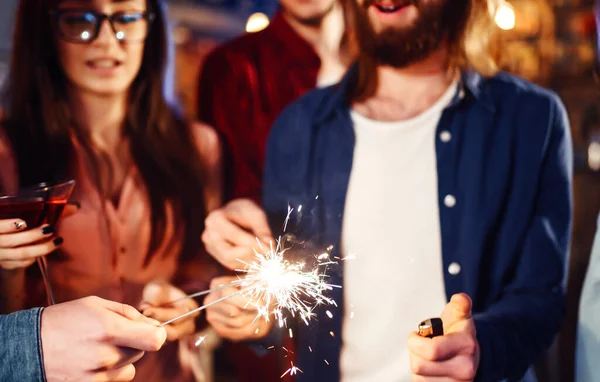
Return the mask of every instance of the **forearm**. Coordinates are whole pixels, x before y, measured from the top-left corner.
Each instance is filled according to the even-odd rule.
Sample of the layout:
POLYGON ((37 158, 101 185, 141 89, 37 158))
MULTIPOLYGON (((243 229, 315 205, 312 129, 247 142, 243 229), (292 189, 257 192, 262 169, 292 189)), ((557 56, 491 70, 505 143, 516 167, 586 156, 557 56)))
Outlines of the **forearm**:
POLYGON ((39 381, 45 381, 41 342, 41 320, 42 308, 30 309, 32 310, 21 311, 0 317, 0 381, 30 381, 34 382, 39 381))
POLYGON ((561 325, 565 309, 564 295, 560 293, 551 293, 548 289, 547 293, 517 293, 505 296, 501 301, 484 312, 474 315, 474 319, 481 352, 481 358, 476 381, 497 381, 505 379, 509 381, 518 381, 532 364, 538 360, 546 349, 550 347, 561 325))

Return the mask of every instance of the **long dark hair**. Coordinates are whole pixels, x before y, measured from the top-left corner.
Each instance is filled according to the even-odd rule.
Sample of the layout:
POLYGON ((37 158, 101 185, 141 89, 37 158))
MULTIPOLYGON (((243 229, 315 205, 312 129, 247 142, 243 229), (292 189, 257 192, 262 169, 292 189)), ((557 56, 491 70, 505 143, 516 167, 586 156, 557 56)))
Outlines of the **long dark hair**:
MULTIPOLYGON (((195 255, 201 248, 200 240, 205 214, 204 191, 203 184, 204 172, 191 136, 189 125, 182 119, 168 98, 171 50, 163 0, 148 0, 148 9, 156 13, 145 46, 141 68, 129 91, 128 109, 122 135, 130 141, 131 156, 148 191, 151 208, 152 235, 150 254, 163 242, 165 230, 167 200, 173 207, 177 233, 183 234, 183 255, 195 255)), ((57 57, 56 39, 50 12, 61 0, 21 0, 17 11, 10 70, 5 96, 5 118, 2 122, 17 159, 20 186, 27 186, 41 182, 56 181, 72 176, 73 169, 68 165, 74 157, 74 150, 70 138, 74 124, 67 99, 67 81, 57 57)), ((99 171, 102 160, 93 160, 92 145, 83 145, 92 161, 91 172, 101 190, 99 171)))

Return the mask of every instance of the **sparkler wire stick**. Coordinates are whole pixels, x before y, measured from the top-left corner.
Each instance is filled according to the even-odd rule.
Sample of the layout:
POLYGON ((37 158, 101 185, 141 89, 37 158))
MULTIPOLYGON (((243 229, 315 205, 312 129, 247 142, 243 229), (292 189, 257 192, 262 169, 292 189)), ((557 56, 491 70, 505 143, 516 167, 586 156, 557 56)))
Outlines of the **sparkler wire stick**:
POLYGON ((189 298, 193 298, 205 295, 231 287, 233 287, 243 283, 244 281, 243 279, 239 279, 227 284, 226 284, 210 289, 198 292, 193 293, 159 305, 157 306, 162 307, 172 305, 178 302, 185 300, 189 298))
POLYGON ((242 293, 246 290, 244 289, 240 289, 240 290, 232 294, 223 297, 212 302, 208 304, 203 305, 186 313, 171 319, 165 322, 160 325, 161 327, 164 326, 168 325, 174 322, 187 317, 218 303, 233 297, 242 293))
MULTIPOLYGON (((184 298, 194 297, 207 294, 214 290, 220 290, 234 285, 241 288, 236 292, 218 299, 165 322, 161 326, 167 325, 194 314, 220 302, 241 294, 249 299, 248 304, 257 308, 256 320, 261 316, 268 320, 271 314, 275 315, 281 328, 287 323, 283 311, 287 311, 294 317, 299 316, 308 326, 308 322, 314 315, 314 309, 320 304, 336 305, 335 301, 325 295, 324 292, 338 286, 327 283, 327 277, 325 273, 329 265, 337 264, 329 259, 331 247, 323 254, 314 256, 318 263, 310 269, 305 269, 306 263, 302 261, 297 262, 285 260, 284 255, 287 251, 280 236, 275 248, 272 243, 266 252, 259 240, 259 245, 264 253, 260 253, 255 250, 256 258, 251 262, 239 261, 244 265, 244 269, 237 270, 246 276, 234 281, 227 286, 220 286, 212 290, 198 292, 184 298)), ((288 216, 286 220, 286 224, 292 209, 288 206, 288 216)))

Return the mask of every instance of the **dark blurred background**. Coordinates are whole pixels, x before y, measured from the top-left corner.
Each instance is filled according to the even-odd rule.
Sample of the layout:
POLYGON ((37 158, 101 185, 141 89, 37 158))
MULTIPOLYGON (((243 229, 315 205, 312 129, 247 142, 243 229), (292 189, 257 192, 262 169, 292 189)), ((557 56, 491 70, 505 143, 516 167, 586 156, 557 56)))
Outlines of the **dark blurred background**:
MULTIPOLYGON (((510 0, 498 14, 496 22, 503 30, 503 38, 507 44, 500 59, 503 69, 559 92, 569 112, 575 148, 576 173, 574 186, 575 216, 568 286, 568 313, 564 328, 554 347, 538 367, 538 380, 568 382, 573 380, 573 354, 579 297, 587 265, 600 204, 600 84, 597 78, 597 57, 596 30, 592 0, 510 0)), ((170 0, 169 7, 177 49, 176 73, 178 94, 187 116, 195 118, 197 80, 205 55, 218 44, 242 33, 260 30, 266 26, 277 5, 275 0, 170 0)), ((15 0, 0 0, 0 83, 6 72, 6 63, 9 57, 10 39, 15 0)))

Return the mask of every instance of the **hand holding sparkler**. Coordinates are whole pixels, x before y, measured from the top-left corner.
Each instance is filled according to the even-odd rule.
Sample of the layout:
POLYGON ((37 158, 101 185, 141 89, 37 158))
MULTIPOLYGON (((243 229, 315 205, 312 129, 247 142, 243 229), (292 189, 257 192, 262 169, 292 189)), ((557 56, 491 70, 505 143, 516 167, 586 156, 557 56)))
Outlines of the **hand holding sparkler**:
POLYGON ((144 316, 131 306, 94 297, 87 297, 81 299, 58 304, 43 309, 41 317, 41 345, 46 379, 50 382, 55 381, 88 381, 92 380, 115 381, 128 381, 133 379, 135 372, 133 364, 144 355, 144 351, 158 351, 166 339, 166 331, 159 326, 158 322, 144 316))
MULTIPOLYGON (((268 321, 263 317, 259 317, 259 310, 256 304, 249 304, 250 300, 239 293, 242 287, 234 285, 226 288, 214 291, 207 296, 205 300, 205 304, 210 304, 227 296, 236 295, 221 302, 213 305, 207 308, 206 318, 213 328, 221 337, 226 338, 232 341, 241 341, 252 340, 262 338, 268 334, 273 324, 273 320, 268 321)), ((215 289, 222 285, 226 286, 240 279, 237 277, 221 277, 213 279, 210 285, 211 289, 215 289)))
POLYGON ((419 336, 416 332, 411 333, 407 343, 410 351, 411 365, 411 370, 413 374, 413 382, 429 380, 435 377, 453 381, 472 381, 475 377, 479 365, 480 353, 476 335, 475 325, 471 316, 471 299, 464 293, 453 295, 451 300, 445 307, 440 318, 444 325, 444 335, 428 338, 419 336))
MULTIPOLYGON (((191 298, 187 298, 183 291, 165 282, 151 282, 145 286, 143 293, 143 301, 140 306, 140 310, 145 316, 159 321, 164 322, 172 318, 192 311, 200 306, 191 298)), ((182 319, 165 326, 168 341, 175 341, 187 335, 194 333, 196 329, 195 318, 201 313, 197 312, 182 319)))
POLYGON ((202 239, 209 254, 226 267, 233 270, 241 266, 240 261, 251 261, 255 256, 254 250, 259 250, 261 245, 268 249, 269 243, 273 241, 271 232, 266 215, 262 209, 252 201, 248 199, 239 199, 231 202, 221 208, 210 213, 206 220, 204 233, 202 239))
MULTIPOLYGON (((254 258, 248 262, 241 261, 245 268, 239 270, 246 275, 233 280, 228 284, 217 286, 207 291, 198 292, 187 297, 195 297, 208 294, 213 294, 205 304, 189 312, 166 321, 162 325, 168 325, 205 309, 210 309, 217 305, 233 299, 234 303, 229 305, 230 312, 225 314, 238 313, 240 308, 245 312, 254 312, 254 322, 263 318, 268 321, 272 318, 277 321, 280 327, 285 326, 287 318, 285 313, 289 312, 292 316, 300 319, 307 325, 314 315, 313 311, 317 305, 336 305, 335 301, 325 295, 325 292, 339 286, 327 283, 326 267, 337 263, 330 260, 329 253, 313 254, 313 259, 307 258, 300 261, 292 261, 284 257, 286 250, 281 238, 275 247, 271 244, 267 250, 260 245, 264 253, 256 252, 254 258), (233 312, 231 306, 238 305, 233 312), (242 296, 245 301, 239 300, 242 296), (314 264, 309 266, 306 262, 314 264)), ((216 315, 223 317, 222 313, 225 308, 219 308, 216 315)), ((220 285, 221 279, 212 284, 220 285)), ((246 316, 240 322, 246 322, 246 316)))

